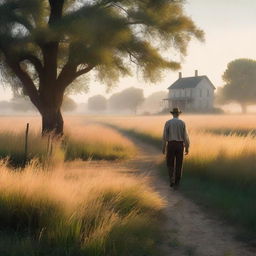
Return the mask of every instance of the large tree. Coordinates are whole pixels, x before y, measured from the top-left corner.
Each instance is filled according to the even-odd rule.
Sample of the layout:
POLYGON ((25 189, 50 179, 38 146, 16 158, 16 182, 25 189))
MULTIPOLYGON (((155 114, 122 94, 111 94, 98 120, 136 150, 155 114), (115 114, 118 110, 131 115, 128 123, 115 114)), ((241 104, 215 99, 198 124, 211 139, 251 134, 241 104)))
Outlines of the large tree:
POLYGON ((188 43, 194 37, 202 40, 203 32, 195 26, 192 20, 183 13, 183 0, 70 0, 0 0, 0 58, 2 75, 9 80, 13 80, 8 82, 17 89, 22 88, 22 92, 27 95, 42 115, 42 128, 43 132, 55 131, 58 135, 63 132, 63 119, 61 113, 61 107, 65 91, 70 87, 77 78, 93 70, 101 80, 109 85, 123 75, 131 74, 131 63, 135 63, 146 79, 153 81, 159 78, 159 71, 166 69, 178 69, 181 65, 170 57, 164 58, 161 54, 161 49, 171 48, 185 56, 188 43))
POLYGON ((220 89, 219 95, 222 102, 233 102, 231 101, 238 102, 241 106, 242 112, 246 113, 247 105, 256 103, 256 61, 249 59, 238 59, 229 63, 225 72, 223 75, 223 79, 225 83, 224 87, 220 89))

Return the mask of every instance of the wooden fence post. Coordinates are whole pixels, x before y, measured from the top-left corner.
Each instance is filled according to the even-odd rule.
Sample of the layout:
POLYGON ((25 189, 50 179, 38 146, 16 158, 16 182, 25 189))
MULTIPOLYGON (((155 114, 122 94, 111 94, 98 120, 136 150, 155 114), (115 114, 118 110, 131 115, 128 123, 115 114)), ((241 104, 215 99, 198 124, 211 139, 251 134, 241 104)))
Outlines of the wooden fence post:
POLYGON ((29 128, 29 123, 27 123, 25 135, 25 144, 24 159, 24 164, 23 164, 25 168, 27 162, 28 152, 28 142, 29 128))

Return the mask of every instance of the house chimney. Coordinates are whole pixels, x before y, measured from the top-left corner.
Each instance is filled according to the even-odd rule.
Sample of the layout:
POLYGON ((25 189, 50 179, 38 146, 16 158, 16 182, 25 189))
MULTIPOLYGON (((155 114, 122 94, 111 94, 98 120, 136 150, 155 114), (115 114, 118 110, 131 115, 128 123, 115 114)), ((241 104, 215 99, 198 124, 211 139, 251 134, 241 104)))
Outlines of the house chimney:
POLYGON ((198 70, 195 70, 195 77, 198 77, 198 70))
POLYGON ((183 78, 182 77, 182 72, 179 72, 179 79, 183 78))

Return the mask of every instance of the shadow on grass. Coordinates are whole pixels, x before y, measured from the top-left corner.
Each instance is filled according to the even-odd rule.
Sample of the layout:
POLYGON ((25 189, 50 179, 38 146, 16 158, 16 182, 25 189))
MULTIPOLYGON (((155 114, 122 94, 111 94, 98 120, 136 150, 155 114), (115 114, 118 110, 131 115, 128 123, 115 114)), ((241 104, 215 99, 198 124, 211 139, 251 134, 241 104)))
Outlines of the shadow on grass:
POLYGON ((244 137, 249 136, 256 136, 256 129, 225 129, 219 128, 217 129, 209 129, 203 130, 206 132, 218 135, 223 135, 228 136, 232 135, 244 137))

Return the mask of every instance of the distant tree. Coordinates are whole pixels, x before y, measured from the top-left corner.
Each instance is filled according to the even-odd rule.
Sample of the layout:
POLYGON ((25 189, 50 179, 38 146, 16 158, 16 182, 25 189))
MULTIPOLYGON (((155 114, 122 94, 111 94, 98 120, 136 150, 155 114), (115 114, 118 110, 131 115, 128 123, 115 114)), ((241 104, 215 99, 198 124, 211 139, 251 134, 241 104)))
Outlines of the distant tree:
POLYGON ((18 95, 14 95, 10 102, 11 107, 14 111, 21 112, 36 111, 36 109, 29 99, 27 98, 29 97, 23 97, 18 95))
POLYGON ((115 110, 130 110, 136 113, 139 106, 143 103, 144 99, 144 96, 143 91, 144 90, 132 87, 131 87, 129 88, 124 90, 118 93, 114 94, 110 97, 109 102, 110 108, 114 109, 115 110))
POLYGON ((249 59, 238 59, 233 61, 228 64, 227 69, 223 75, 223 79, 225 83, 224 87, 220 89, 218 93, 219 97, 219 102, 236 102, 240 104, 243 113, 247 112, 247 105, 256 103, 256 61, 249 59))
POLYGON ((102 111, 106 110, 107 106, 107 100, 104 96, 100 95, 95 95, 97 96, 90 97, 88 100, 88 109, 94 111, 102 111))
POLYGON ((75 101, 71 98, 67 96, 64 96, 62 107, 61 109, 65 112, 72 112, 76 110, 77 109, 77 105, 75 101))
POLYGON ((145 100, 142 106, 140 107, 145 111, 151 113, 158 112, 162 110, 162 106, 161 103, 163 99, 167 98, 168 94, 166 91, 160 91, 158 92, 152 93, 152 94, 145 98, 145 100))
POLYGON ((3 111, 7 111, 11 109, 11 105, 10 102, 6 101, 0 101, 0 110, 3 111))
POLYGON ((81 76, 93 70, 98 77, 109 85, 121 76, 131 74, 131 64, 135 64, 143 74, 144 78, 152 81, 159 80, 160 72, 165 69, 180 69, 180 63, 173 61, 171 57, 167 59, 162 56, 160 50, 170 48, 185 56, 189 41, 193 38, 203 39, 203 33, 183 11, 183 0, 100 0, 0 0, 0 58, 1 72, 11 85, 21 89, 24 94, 28 96, 42 116, 42 133, 53 131, 57 134, 63 134, 63 120, 61 112, 61 107, 65 92, 81 76))

